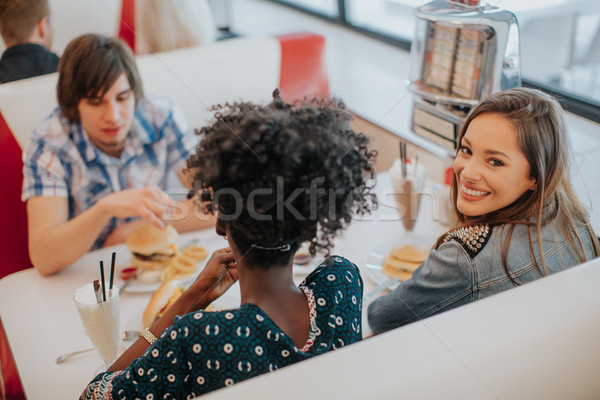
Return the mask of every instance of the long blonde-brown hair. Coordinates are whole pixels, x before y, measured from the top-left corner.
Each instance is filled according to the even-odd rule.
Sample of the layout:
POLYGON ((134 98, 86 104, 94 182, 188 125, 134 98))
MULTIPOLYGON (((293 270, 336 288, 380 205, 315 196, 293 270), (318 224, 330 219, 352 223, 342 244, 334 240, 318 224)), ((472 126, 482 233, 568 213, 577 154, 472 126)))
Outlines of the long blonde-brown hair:
MULTIPOLYGON (((515 88, 493 94, 485 99, 471 111, 465 122, 457 142, 457 151, 460 151, 462 140, 471 122, 480 115, 487 113, 498 114, 515 128, 518 143, 530 166, 531 174, 536 183, 536 190, 529 190, 512 204, 488 214, 477 216, 466 216, 457 209, 458 188, 456 176, 452 177, 451 200, 460 226, 468 226, 478 224, 488 224, 492 226, 507 225, 509 230, 502 251, 502 262, 507 275, 512 278, 507 263, 508 250, 513 232, 517 224, 523 224, 529 227, 529 247, 533 262, 541 275, 547 275, 547 268, 542 247, 541 226, 554 220, 563 238, 567 241, 570 251, 578 262, 586 261, 587 257, 582 239, 578 232, 577 226, 583 225, 593 244, 595 257, 600 255, 600 244, 592 229, 585 209, 575 193, 570 180, 570 169, 572 153, 567 137, 562 108, 554 98, 547 94, 538 90, 523 88, 515 88), (533 247, 532 232, 534 226, 540 259, 536 259, 533 247)), ((437 240, 436 248, 444 241, 444 235, 437 240)))

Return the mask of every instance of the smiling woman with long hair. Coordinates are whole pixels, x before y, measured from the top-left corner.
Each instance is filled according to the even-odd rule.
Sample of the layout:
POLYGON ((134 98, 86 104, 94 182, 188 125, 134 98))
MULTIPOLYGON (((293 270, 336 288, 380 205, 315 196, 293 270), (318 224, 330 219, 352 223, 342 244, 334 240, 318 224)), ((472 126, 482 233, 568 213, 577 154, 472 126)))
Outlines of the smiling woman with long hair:
POLYGON ((412 278, 401 284, 395 290, 376 300, 368 307, 369 324, 375 333, 386 331, 471 302, 574 266, 599 255, 600 247, 584 208, 575 194, 570 179, 571 153, 561 107, 551 96, 537 90, 518 88, 491 95, 471 111, 465 123, 458 141, 452 188, 452 200, 460 226, 440 237, 427 259, 413 274, 412 278))

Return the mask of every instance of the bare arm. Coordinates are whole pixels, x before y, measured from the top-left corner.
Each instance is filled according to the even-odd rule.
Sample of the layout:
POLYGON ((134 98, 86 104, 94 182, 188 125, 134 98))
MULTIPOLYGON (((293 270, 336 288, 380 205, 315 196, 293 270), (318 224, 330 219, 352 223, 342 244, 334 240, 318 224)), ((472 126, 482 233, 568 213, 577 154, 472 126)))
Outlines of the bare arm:
MULTIPOLYGON (((209 228, 214 228, 216 221, 216 217, 212 215, 207 215, 195 210, 192 200, 186 200, 177 204, 173 207, 175 211, 170 213, 169 216, 163 216, 164 222, 170 224, 179 232, 186 232, 209 228)), ((133 222, 117 226, 105 241, 104 246, 111 246, 117 244, 124 243, 128 236, 137 228, 148 223, 146 220, 133 221, 133 222)))
MULTIPOLYGON (((195 208, 193 199, 186 199, 169 209, 169 213, 162 216, 163 221, 170 224, 179 232, 186 232, 209 228, 214 228, 216 221, 216 217, 210 214, 204 214, 195 208)), ((117 226, 108 237, 103 246, 111 246, 117 244, 123 243, 132 232, 139 227, 147 223, 145 220, 141 220, 117 226)), ((176 174, 184 186, 189 189, 192 184, 191 175, 183 169, 176 174)))
POLYGON ((164 221, 169 223, 180 232, 185 232, 208 228, 214 228, 216 221, 216 216, 209 214, 205 214, 195 209, 193 202, 193 199, 189 199, 175 205, 176 210, 177 208, 177 212, 164 221))
POLYGON ((84 212, 68 221, 68 199, 60 197, 34 197, 27 201, 29 237, 29 252, 33 264, 43 276, 48 276, 71 264, 79 258, 89 250, 107 222, 113 217, 125 218, 139 216, 154 223, 160 227, 164 227, 161 216, 167 213, 172 203, 158 187, 151 187, 143 189, 132 189, 111 194, 103 198, 94 205, 84 212))
MULTIPOLYGON (((215 227, 216 219, 212 214, 205 214, 195 208, 193 199, 186 199, 176 205, 175 210, 170 217, 169 223, 170 223, 176 228, 178 232, 184 232, 207 228, 215 227)), ((183 185, 188 189, 192 188, 193 178, 190 173, 188 173, 186 169, 182 169, 177 174, 178 177, 183 185)))
MULTIPOLYGON (((238 273, 235 264, 235 260, 230 248, 215 251, 207 263, 205 268, 193 284, 184 293, 167 311, 164 315, 151 326, 150 330, 157 338, 167 328, 172 325, 176 315, 184 315, 190 312, 205 308, 229 289, 238 279, 238 273)), ((117 371, 126 369, 132 361, 142 355, 149 345, 145 339, 138 339, 114 364, 109 367, 108 371, 117 371)))
POLYGON ((94 209, 90 209, 68 222, 68 199, 61 197, 34 197, 27 201, 29 240, 29 253, 33 264, 42 276, 48 276, 69 265, 90 249, 103 227, 109 220, 111 216, 94 209))

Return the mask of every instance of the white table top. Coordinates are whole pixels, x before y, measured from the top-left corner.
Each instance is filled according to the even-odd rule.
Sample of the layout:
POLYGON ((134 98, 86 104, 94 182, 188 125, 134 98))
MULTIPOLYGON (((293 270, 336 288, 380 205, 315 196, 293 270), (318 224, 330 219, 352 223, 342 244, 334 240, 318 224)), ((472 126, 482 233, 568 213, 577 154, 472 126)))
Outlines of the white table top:
MULTIPOLYGON (((72 298, 75 289, 99 277, 98 261, 102 260, 109 265, 112 251, 117 251, 117 268, 129 265, 130 253, 123 244, 90 252, 69 267, 50 277, 43 278, 33 269, 18 272, 0 280, 0 314, 20 375, 27 397, 31 400, 47 398, 50 392, 54 398, 77 398, 102 362, 96 351, 79 355, 60 365, 55 364, 56 358, 63 353, 91 347, 91 343, 85 333, 72 298)), ((395 241, 401 244, 404 230, 395 207, 387 174, 379 174, 377 188, 379 209, 372 215, 355 220, 337 241, 333 253, 343 255, 363 269, 372 249, 395 241)), ((121 296, 121 330, 141 328, 141 316, 152 293, 133 293, 125 291, 121 296)), ((418 220, 414 230, 416 234, 426 234, 434 239, 446 229, 432 219, 433 211, 431 198, 425 196, 422 201, 418 220)), ((194 236, 211 252, 227 244, 211 230, 204 230, 181 235, 183 244, 194 236)), ((221 301, 224 306, 234 306, 239 296, 239 287, 236 283, 221 301)), ((365 294, 377 286, 363 270, 365 294)), ((370 333, 365 315, 363 316, 364 333, 370 333)), ((298 283, 303 277, 297 276, 298 283)))

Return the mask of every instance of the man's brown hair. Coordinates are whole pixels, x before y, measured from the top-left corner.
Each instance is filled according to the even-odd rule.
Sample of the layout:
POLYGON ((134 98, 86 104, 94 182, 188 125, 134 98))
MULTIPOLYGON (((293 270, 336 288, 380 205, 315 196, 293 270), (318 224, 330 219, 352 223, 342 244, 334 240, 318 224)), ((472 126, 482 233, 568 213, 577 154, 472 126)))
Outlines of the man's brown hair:
POLYGON ((48 0, 0 0, 0 32, 5 42, 17 44, 27 42, 34 30, 37 23, 44 17, 48 17, 50 12, 48 0))
POLYGON ((72 124, 80 121, 78 105, 82 98, 101 98, 124 72, 136 98, 136 104, 143 95, 142 83, 138 71, 133 53, 129 47, 119 39, 95 34, 87 34, 78 37, 70 42, 60 60, 58 68, 59 76, 57 87, 58 102, 63 116, 67 118, 72 124))

